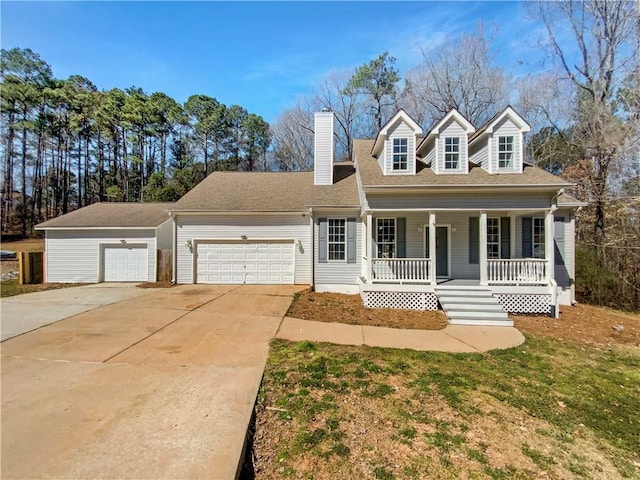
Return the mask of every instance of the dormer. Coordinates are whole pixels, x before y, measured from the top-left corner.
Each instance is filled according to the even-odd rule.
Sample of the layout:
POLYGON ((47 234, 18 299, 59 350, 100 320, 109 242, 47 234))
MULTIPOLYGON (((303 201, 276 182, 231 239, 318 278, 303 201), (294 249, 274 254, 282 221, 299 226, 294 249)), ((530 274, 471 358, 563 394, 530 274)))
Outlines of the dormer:
POLYGON ((424 158, 425 163, 437 174, 465 174, 469 172, 468 163, 468 146, 469 136, 475 132, 475 127, 456 110, 452 109, 431 129, 417 148, 417 155, 424 158))
POLYGON ((531 128, 526 121, 515 112, 512 107, 508 106, 491 119, 472 136, 469 145, 470 160, 479 165, 491 174, 516 173, 522 173, 524 156, 524 134, 529 132, 531 128))
POLYGON ((375 141, 371 154, 373 157, 377 158, 381 169, 384 175, 414 175, 416 172, 416 150, 417 140, 422 134, 422 129, 404 110, 400 109, 381 129, 375 141))

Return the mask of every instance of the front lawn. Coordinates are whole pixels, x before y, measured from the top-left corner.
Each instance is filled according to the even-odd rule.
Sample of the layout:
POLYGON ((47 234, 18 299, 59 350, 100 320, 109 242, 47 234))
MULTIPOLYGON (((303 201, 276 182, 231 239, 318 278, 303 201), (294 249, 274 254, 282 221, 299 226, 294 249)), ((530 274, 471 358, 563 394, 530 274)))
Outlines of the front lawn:
POLYGON ((81 283, 53 283, 31 284, 20 285, 18 280, 5 280, 0 283, 0 297, 8 297, 22 294, 31 293, 49 290, 73 287, 87 284, 81 283))
POLYGON ((256 479, 296 478, 313 479, 441 479, 640 478, 640 417, 638 413, 640 394, 640 349, 630 346, 600 347, 530 335, 523 346, 481 354, 454 354, 274 341, 258 399, 252 457, 256 479))

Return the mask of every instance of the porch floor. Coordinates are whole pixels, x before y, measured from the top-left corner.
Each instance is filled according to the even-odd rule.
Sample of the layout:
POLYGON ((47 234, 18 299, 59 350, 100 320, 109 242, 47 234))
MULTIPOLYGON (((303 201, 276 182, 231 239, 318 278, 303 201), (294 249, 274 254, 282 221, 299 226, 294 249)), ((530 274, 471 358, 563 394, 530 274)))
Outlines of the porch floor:
POLYGON ((438 286, 444 285, 442 286, 480 286, 480 279, 453 279, 441 278, 436 281, 438 286))

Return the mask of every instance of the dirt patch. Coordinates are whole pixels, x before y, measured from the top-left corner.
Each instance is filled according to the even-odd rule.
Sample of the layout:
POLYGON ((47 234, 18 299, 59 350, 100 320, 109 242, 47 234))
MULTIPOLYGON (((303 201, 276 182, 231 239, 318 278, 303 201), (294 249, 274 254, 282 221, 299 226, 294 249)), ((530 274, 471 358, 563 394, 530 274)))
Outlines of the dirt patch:
POLYGON ((446 317, 442 311, 420 311, 393 309, 371 309, 364 306, 360 295, 349 295, 333 293, 319 293, 305 290, 296 295, 287 315, 296 318, 331 323, 342 323, 355 325, 389 327, 394 328, 432 330, 441 330, 447 325, 446 317))
POLYGON ((515 327, 524 333, 574 342, 598 345, 618 344, 640 346, 640 315, 620 312, 588 305, 579 304, 575 306, 562 306, 559 319, 541 316, 510 315, 514 319, 515 327))
POLYGON ((18 252, 23 251, 27 252, 34 251, 45 251, 45 243, 43 238, 29 238, 23 240, 7 242, 2 242, 0 245, 3 250, 9 250, 18 252))
POLYGON ((2 260, 0 263, 0 273, 2 274, 14 272, 18 272, 19 270, 19 262, 16 260, 2 260))
POLYGON ((136 285, 139 288, 171 288, 176 286, 177 285, 169 281, 165 281, 163 282, 147 282, 136 285))

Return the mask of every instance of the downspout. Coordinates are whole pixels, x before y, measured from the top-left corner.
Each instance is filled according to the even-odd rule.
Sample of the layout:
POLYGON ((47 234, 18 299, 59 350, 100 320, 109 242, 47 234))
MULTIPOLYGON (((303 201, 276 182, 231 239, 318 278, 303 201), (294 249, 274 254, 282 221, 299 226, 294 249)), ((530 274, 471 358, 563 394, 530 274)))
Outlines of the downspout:
POLYGON ((177 225, 176 218, 173 212, 170 212, 171 217, 173 224, 173 231, 172 254, 172 283, 177 285, 177 225))
POLYGON ((315 228, 313 216, 313 212, 312 208, 309 209, 310 227, 311 232, 310 247, 310 264, 311 270, 310 283, 310 287, 313 292, 315 289, 315 253, 314 249, 315 243, 315 228))

